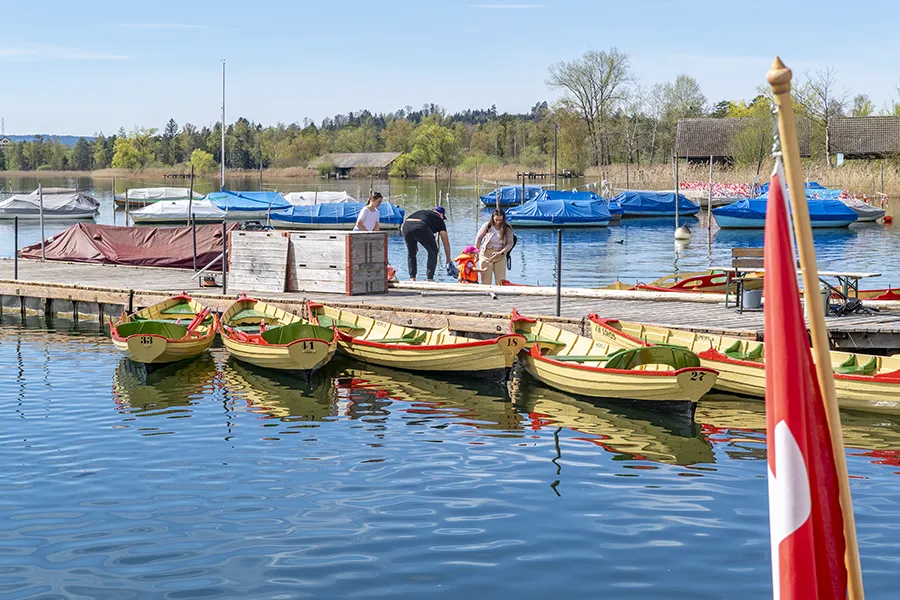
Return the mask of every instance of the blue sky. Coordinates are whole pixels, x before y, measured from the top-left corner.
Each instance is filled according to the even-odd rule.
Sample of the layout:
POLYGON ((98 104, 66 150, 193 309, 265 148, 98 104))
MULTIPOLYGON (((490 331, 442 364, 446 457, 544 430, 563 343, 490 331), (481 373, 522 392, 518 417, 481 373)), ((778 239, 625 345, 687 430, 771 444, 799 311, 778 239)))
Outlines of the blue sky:
POLYGON ((870 0, 861 11, 846 2, 789 2, 728 0, 532 1, 476 0, 289 1, 219 2, 153 0, 139 2, 6 1, 0 10, 0 111, 9 134, 46 133, 88 135, 141 125, 161 128, 170 117, 200 126, 215 123, 221 108, 221 59, 227 59, 227 121, 242 116, 268 124, 315 119, 361 109, 388 111, 433 101, 452 111, 496 105, 500 111, 526 111, 538 100, 553 101, 558 94, 545 86, 549 64, 614 46, 630 55, 634 74, 644 86, 673 79, 679 72, 695 76, 709 100, 752 98, 775 54, 779 54, 798 76, 833 64, 842 87, 869 94, 879 108, 897 97, 900 45, 894 31, 900 12, 896 1, 870 0), (782 17, 785 34, 772 29, 776 12, 782 17))

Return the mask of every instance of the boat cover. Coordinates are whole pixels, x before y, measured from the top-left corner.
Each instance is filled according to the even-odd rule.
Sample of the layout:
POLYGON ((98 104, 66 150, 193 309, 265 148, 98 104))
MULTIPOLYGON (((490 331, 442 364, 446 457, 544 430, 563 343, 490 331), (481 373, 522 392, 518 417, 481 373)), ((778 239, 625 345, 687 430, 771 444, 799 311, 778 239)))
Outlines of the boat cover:
MULTIPOLYGON (((48 239, 45 246, 46 259, 84 263, 181 268, 193 268, 192 227, 129 227, 79 223, 48 239)), ((197 225, 196 229, 197 245, 197 264, 205 266, 222 252, 222 225, 197 225)), ((40 242, 19 250, 19 257, 31 259, 41 259, 40 242)), ((237 224, 228 224, 228 231, 237 228, 237 224)), ((124 272, 121 277, 128 277, 124 272)))
POLYGON ((578 200, 593 201, 601 199, 594 192, 586 191, 581 192, 573 190, 544 190, 535 198, 537 201, 556 200, 578 200))
MULTIPOLYGON (((510 186, 500 186, 500 205, 510 205, 522 203, 522 186, 510 186)), ((525 200, 526 202, 535 198, 543 191, 543 187, 534 185, 525 185, 525 200)), ((495 205, 497 193, 497 189, 494 190, 480 197, 481 201, 487 205, 495 205)))
MULTIPOLYGON (((56 215, 75 214, 82 215, 86 213, 97 211, 100 203, 93 198, 77 192, 76 193, 49 194, 43 193, 43 205, 45 214, 50 213, 56 215)), ((27 194, 17 194, 0 201, 0 213, 20 214, 39 214, 41 201, 38 192, 27 194)))
MULTIPOLYGON (((186 199, 190 196, 191 192, 190 188, 168 187, 158 187, 154 188, 140 188, 128 189, 127 196, 129 200, 145 202, 151 202, 165 200, 175 200, 186 199)), ((193 198, 198 199, 203 198, 203 194, 197 192, 193 192, 193 198)), ((125 200, 125 194, 116 194, 117 199, 125 200)))
POLYGON ((259 191, 255 192, 222 190, 224 191, 210 193, 206 197, 217 207, 223 210, 230 211, 265 211, 270 210, 274 211, 288 208, 292 205, 278 192, 270 191, 259 191))
MULTIPOLYGON (((829 189, 815 181, 810 182, 806 182, 804 186, 807 191, 812 190, 824 190, 829 189)), ((769 188, 769 182, 765 182, 758 187, 760 195, 767 193, 769 188)))
POLYGON ((300 192, 291 192, 283 195, 285 199, 292 205, 298 206, 320 204, 342 202, 359 202, 345 191, 302 191, 300 192))
POLYGON ((192 212, 197 220, 225 220, 227 213, 215 206, 208 199, 202 198, 191 201, 185 200, 159 201, 131 212, 131 217, 135 222, 148 221, 188 221, 192 212))
MULTIPOLYGON (((855 221, 858 215, 839 200, 813 200, 808 200, 810 220, 816 222, 839 221, 855 221)), ((714 216, 720 216, 765 221, 766 215, 767 197, 762 197, 741 200, 725 206, 717 208, 712 211, 714 216)))
MULTIPOLYGON (((313 224, 346 224, 355 223, 360 211, 366 206, 364 202, 336 202, 331 203, 308 205, 295 205, 287 209, 272 213, 271 217, 272 221, 313 224)), ((379 207, 379 220, 381 224, 401 225, 405 214, 403 209, 384 200, 379 207)))
MULTIPOLYGON (((612 199, 617 202, 624 208, 625 215, 655 213, 662 215, 674 214, 675 208, 675 192, 642 191, 630 190, 620 193, 612 199)), ((678 204, 679 214, 688 215, 699 213, 700 205, 688 199, 683 194, 678 194, 678 204)))
POLYGON ((520 206, 514 207, 507 211, 507 219, 512 225, 519 221, 543 221, 549 224, 597 223, 610 220, 610 214, 605 202, 598 200, 543 200, 534 199, 520 206))
POLYGON ((607 201, 607 207, 612 217, 613 216, 617 216, 621 217, 624 213, 624 209, 617 199, 614 198, 607 201))

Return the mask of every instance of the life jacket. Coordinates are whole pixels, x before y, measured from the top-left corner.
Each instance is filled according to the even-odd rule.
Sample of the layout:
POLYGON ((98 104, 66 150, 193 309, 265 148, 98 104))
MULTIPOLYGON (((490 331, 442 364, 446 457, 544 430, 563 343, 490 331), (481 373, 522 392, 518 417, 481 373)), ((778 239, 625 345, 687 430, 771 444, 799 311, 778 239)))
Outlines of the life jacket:
POLYGON ((471 254, 461 253, 455 260, 458 266, 459 272, 459 283, 478 283, 478 273, 473 269, 476 265, 475 260, 475 256, 471 254), (467 265, 471 265, 471 268, 467 269, 467 265))

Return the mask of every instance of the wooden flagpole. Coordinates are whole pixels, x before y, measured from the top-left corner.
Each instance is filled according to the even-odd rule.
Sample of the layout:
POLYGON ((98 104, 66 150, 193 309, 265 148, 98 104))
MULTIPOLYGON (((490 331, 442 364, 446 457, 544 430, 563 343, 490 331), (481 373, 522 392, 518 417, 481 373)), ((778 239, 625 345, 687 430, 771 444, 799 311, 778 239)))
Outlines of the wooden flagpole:
POLYGON ((800 159, 791 94, 792 73, 777 56, 767 75, 778 111, 778 128, 790 199, 793 224, 800 260, 807 312, 809 317, 812 348, 819 387, 823 397, 840 487, 840 503, 842 508, 846 549, 845 562, 848 574, 848 596, 850 600, 862 600, 864 595, 855 525, 844 446, 841 431, 840 418, 831 364, 829 345, 825 323, 823 302, 813 301, 818 297, 819 279, 800 159))

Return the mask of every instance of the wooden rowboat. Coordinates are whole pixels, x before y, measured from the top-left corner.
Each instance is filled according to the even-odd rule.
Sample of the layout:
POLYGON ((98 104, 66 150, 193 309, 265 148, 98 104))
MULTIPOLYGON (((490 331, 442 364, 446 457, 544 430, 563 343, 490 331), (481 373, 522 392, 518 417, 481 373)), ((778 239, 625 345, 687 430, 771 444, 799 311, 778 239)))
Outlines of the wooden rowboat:
POLYGON ((110 320, 110 332, 114 346, 129 359, 147 365, 160 365, 193 358, 209 348, 215 338, 218 322, 217 316, 187 295, 181 294, 129 315, 123 314, 117 323, 110 320))
POLYGON ((518 352, 525 346, 525 338, 517 334, 502 335, 488 340, 478 340, 451 334, 447 328, 435 331, 422 330, 380 321, 344 310, 319 304, 309 304, 310 319, 324 326, 332 326, 337 329, 339 347, 345 354, 364 362, 409 371, 420 371, 462 375, 505 382, 518 352))
POLYGON ((337 338, 334 330, 311 323, 295 315, 249 297, 242 296, 223 313, 220 329, 224 345, 235 359, 260 367, 299 372, 308 376, 331 360, 336 350, 337 338))
MULTIPOLYGON (((593 314, 589 316, 593 338, 624 348, 634 348, 655 344, 664 344, 684 348, 696 353, 704 366, 716 369, 719 373, 715 386, 718 390, 758 397, 765 397, 765 344, 761 342, 711 334, 699 333, 612 319, 605 319, 593 314)), ((900 411, 900 356, 885 357, 855 353, 832 351, 830 355, 838 400, 841 407, 890 412, 900 411)))
MULTIPOLYGON (((671 274, 648 283, 642 283, 638 282, 632 286, 618 281, 600 289, 625 290, 632 291, 636 290, 666 292, 675 292, 686 293, 690 292, 721 293, 726 292, 726 273, 718 272, 702 271, 671 274)), ((760 274, 758 279, 745 280, 744 289, 748 290, 762 288, 764 282, 760 274)), ((731 288, 734 290, 736 286, 732 284, 731 288)))
POLYGON ((522 355, 522 361, 529 374, 549 386, 565 392, 591 397, 629 400, 645 404, 651 408, 673 410, 693 415, 698 400, 713 387, 717 376, 716 370, 702 366, 697 356, 682 349, 666 347, 639 347, 625 349, 578 335, 536 320, 526 318, 513 311, 511 322, 512 331, 525 335, 531 350, 522 355))

